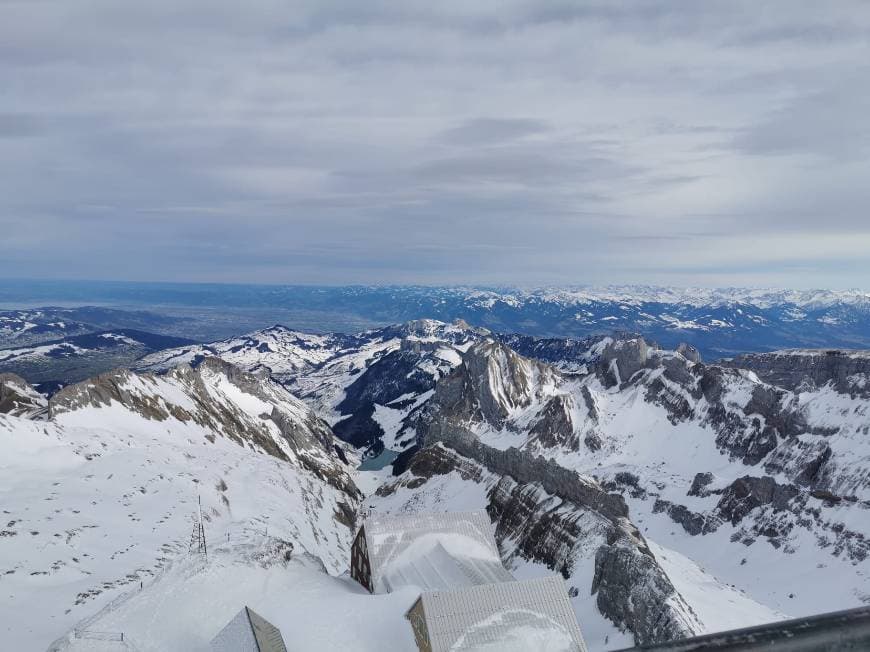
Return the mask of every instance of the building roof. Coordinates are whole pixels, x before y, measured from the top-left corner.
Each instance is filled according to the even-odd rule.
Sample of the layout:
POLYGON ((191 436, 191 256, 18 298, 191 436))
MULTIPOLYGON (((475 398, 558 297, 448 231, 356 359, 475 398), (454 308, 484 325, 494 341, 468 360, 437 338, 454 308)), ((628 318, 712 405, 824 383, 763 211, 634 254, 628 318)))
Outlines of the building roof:
POLYGON ((562 578, 555 575, 538 579, 483 585, 448 591, 424 592, 419 599, 422 603, 429 639, 433 652, 470 650, 508 652, 533 649, 545 649, 551 652, 586 652, 586 648, 562 578))
POLYGON ((246 608, 250 621, 258 646, 259 652, 287 652, 280 630, 251 609, 247 607, 246 608))
POLYGON ((389 592, 403 586, 415 586, 424 591, 439 590, 484 584, 514 581, 503 566, 487 512, 481 510, 472 512, 432 513, 391 516, 372 516, 365 521, 364 530, 372 576, 372 585, 375 593, 389 592))
POLYGON ((287 652, 280 630, 270 623, 264 618, 246 606, 219 632, 211 642, 212 649, 216 652, 287 652))

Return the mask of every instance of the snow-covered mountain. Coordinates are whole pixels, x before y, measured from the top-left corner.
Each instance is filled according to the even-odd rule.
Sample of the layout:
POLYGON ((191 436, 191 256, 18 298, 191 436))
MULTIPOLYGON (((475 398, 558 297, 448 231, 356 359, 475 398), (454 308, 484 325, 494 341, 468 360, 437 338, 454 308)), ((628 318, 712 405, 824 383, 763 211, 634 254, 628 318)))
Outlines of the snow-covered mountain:
POLYGON ((488 509, 506 565, 517 579, 562 572, 590 649, 611 649, 870 603, 867 581, 870 528, 870 369, 867 352, 804 349, 745 355, 711 365, 689 344, 667 350, 640 336, 624 333, 569 339, 500 334, 465 324, 420 320, 352 335, 313 335, 276 327, 208 345, 187 345, 144 356, 133 371, 116 371, 61 390, 47 402, 18 378, 0 378, 0 411, 0 434, 10 462, 0 462, 0 474, 11 479, 2 505, 18 505, 0 539, 0 560, 15 572, 0 576, 1 586, 13 586, 23 611, 45 599, 61 631, 143 577, 147 586, 97 621, 106 630, 134 632, 142 649, 198 649, 245 602, 292 633, 296 644, 400 650, 411 644, 402 615, 417 595, 367 596, 344 579, 323 575, 315 556, 335 575, 347 569, 351 533, 363 496, 357 486, 378 490, 363 503, 379 513, 488 509), (177 624, 157 633, 148 620, 171 609, 194 616, 192 586, 207 592, 231 583, 227 596, 208 598, 215 611, 190 629, 177 624), (196 493, 201 493, 215 553, 204 566, 185 557, 196 493), (357 472, 360 451, 401 451, 391 470, 357 472), (273 606, 293 585, 309 587, 311 600, 291 598, 302 621, 273 606), (348 611, 346 628, 331 627, 322 614, 333 601, 348 611))
POLYGON ((472 328, 461 322, 447 324, 432 320, 418 320, 402 324, 350 335, 333 334, 319 335, 301 333, 279 326, 211 344, 187 346, 151 354, 136 362, 135 368, 145 370, 164 370, 179 363, 218 357, 251 372, 267 373, 279 380, 296 395, 306 400, 319 415, 332 425, 336 435, 358 447, 401 450, 413 444, 415 433, 414 416, 433 391, 436 381, 459 363, 462 352, 489 331, 472 328))
MULTIPOLYGON (((592 649, 606 649, 618 636, 610 622, 644 643, 867 603, 867 557, 870 550, 870 450, 866 419, 870 405, 859 391, 868 379, 864 370, 848 367, 848 387, 836 385, 842 369, 830 363, 827 376, 817 371, 812 385, 794 380, 797 391, 764 383, 756 372, 700 363, 696 352, 684 347, 680 352, 660 350, 639 337, 601 339, 587 352, 588 367, 567 373, 550 364, 521 356, 499 341, 484 340, 469 348, 459 366, 439 382, 418 423, 418 450, 399 477, 381 487, 372 502, 378 510, 488 508, 505 555, 518 569, 541 564, 561 572, 577 589, 575 605, 592 649)), ((781 352, 774 359, 807 356, 807 352, 781 352)), ((770 356, 759 356, 755 366, 759 369, 770 356)))
MULTIPOLYGON (((303 325, 309 330, 353 332, 362 328, 427 318, 450 322, 457 319, 501 333, 524 333, 535 336, 580 338, 619 330, 638 332, 671 349, 683 341, 693 344, 709 360, 745 353, 800 347, 870 348, 870 293, 865 291, 679 288, 637 286, 541 288, 537 289, 406 286, 385 287, 369 286, 318 287, 314 286, 213 286, 181 285, 149 287, 119 284, 110 290, 84 285, 64 300, 73 301, 82 297, 108 304, 141 305, 167 314, 106 308, 43 308, 0 312, 0 348, 18 347, 73 335, 122 328, 189 337, 205 342, 253 328, 264 320, 303 325)), ((15 296, 26 297, 45 296, 38 288, 30 288, 15 296)))
POLYGON ((450 322, 457 319, 500 333, 523 333, 540 337, 583 337, 619 331, 639 332, 669 349, 684 341, 698 348, 708 361, 738 354, 800 347, 819 348, 870 348, 870 292, 860 291, 748 289, 670 288, 640 286, 553 288, 523 290, 508 288, 485 289, 469 287, 315 287, 287 286, 245 291, 244 305, 280 306, 289 311, 284 323, 298 315, 298 322, 310 324, 310 314, 323 315, 323 322, 333 329, 353 331, 356 323, 385 324, 428 318, 450 322))
POLYGON ((48 400, 23 379, 12 373, 1 373, 0 378, 0 413, 19 417, 36 418, 47 414, 48 406, 48 400))
MULTIPOLYGON (((335 574, 346 568, 355 516, 361 497, 354 481, 356 459, 335 444, 329 426, 273 380, 248 374, 219 359, 208 359, 193 367, 184 365, 160 376, 123 371, 112 372, 60 390, 48 403, 48 421, 23 418, 20 400, 8 398, 21 381, 4 377, 0 419, 0 509, 0 588, 4 595, 0 623, 4 649, 42 649, 73 625, 123 593, 150 584, 153 595, 162 591, 158 577, 198 572, 186 555, 200 498, 208 546, 223 547, 224 557, 214 563, 269 568, 283 577, 288 558, 317 560, 314 565, 335 574)), ((213 632, 206 632, 194 647, 173 641, 174 649, 203 649, 213 632)), ((225 609, 237 609, 232 588, 227 588, 225 609)), ((63 649, 78 649, 74 641, 61 642, 63 649)), ((164 640, 146 649, 166 649, 164 640)))
POLYGON ((639 332, 669 348, 686 341, 701 350, 706 359, 714 359, 739 353, 799 347, 870 347, 870 293, 856 290, 846 291, 814 290, 810 291, 647 287, 642 285, 600 288, 548 288, 532 290, 483 290, 463 288, 410 288, 393 290, 396 305, 439 319, 463 318, 474 324, 502 333, 520 332, 538 336, 579 337, 616 331, 639 332))

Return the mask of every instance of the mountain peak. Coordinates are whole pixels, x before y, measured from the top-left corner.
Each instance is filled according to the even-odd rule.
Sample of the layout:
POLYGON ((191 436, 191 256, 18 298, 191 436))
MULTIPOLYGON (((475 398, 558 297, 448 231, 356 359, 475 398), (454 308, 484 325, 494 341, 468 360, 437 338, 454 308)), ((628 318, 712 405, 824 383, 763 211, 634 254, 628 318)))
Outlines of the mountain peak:
POLYGON ((33 388, 28 382, 16 374, 8 373, 0 373, 0 414, 7 414, 29 418, 35 418, 46 413, 48 405, 47 399, 33 388))

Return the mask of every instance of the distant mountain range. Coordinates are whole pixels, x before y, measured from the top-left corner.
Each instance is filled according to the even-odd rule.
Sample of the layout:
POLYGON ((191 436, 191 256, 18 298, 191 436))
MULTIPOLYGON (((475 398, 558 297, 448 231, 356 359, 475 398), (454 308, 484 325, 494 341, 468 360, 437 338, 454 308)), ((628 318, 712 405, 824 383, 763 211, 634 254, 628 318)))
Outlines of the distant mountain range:
POLYGON ((575 338, 621 331, 639 333, 669 349, 684 341, 698 348, 705 359, 712 360, 748 352, 761 352, 789 348, 870 348, 870 293, 857 290, 784 290, 681 288, 634 286, 555 288, 533 289, 402 286, 346 286, 342 287, 167 284, 127 284, 121 283, 66 286, 16 288, 13 284, 0 289, 0 299, 9 305, 40 300, 102 304, 138 308, 134 310, 93 307, 70 309, 51 308, 0 312, 0 349, 101 330, 128 328, 210 342, 278 323, 306 332, 352 332, 425 318, 451 322, 458 319, 502 333, 575 338))
MULTIPOLYGON (((99 307, 60 308, 52 307, 0 312, 0 371, 12 371, 33 382, 71 382, 131 362, 141 355, 191 342, 218 340, 240 345, 237 337, 226 338, 226 332, 241 333, 269 325, 276 314, 308 338, 327 337, 333 347, 354 339, 341 333, 361 332, 360 323, 375 328, 429 318, 451 323, 457 319, 499 333, 575 340, 614 333, 636 333, 668 349, 686 343, 696 348, 707 362, 741 354, 797 348, 870 348, 870 293, 859 291, 797 291, 732 289, 684 289, 638 286, 528 290, 420 287, 349 287, 251 286, 243 293, 238 286, 196 286, 163 286, 161 291, 139 292, 143 300, 163 302, 140 310, 99 307), (109 348, 109 332, 134 331, 135 346, 118 339, 109 348), (104 339, 79 341, 71 338, 95 334, 104 339), (196 302, 198 312, 182 305, 196 302), (314 319, 320 328, 308 327, 314 319), (158 336, 177 338, 175 343, 158 336)), ((292 359, 281 359, 278 368, 293 364, 292 359)))
POLYGON ((834 347, 855 348, 870 346, 870 294, 859 291, 791 291, 727 289, 686 289, 625 286, 621 287, 531 290, 407 287, 385 288, 376 287, 308 289, 288 288, 286 298, 293 297, 297 306, 323 309, 327 303, 335 310, 352 312, 370 320, 391 323, 423 318, 451 321, 458 318, 500 333, 522 333, 535 336, 580 337, 619 331, 638 332, 670 348, 684 341, 698 348, 708 360, 742 353, 801 347, 834 347))

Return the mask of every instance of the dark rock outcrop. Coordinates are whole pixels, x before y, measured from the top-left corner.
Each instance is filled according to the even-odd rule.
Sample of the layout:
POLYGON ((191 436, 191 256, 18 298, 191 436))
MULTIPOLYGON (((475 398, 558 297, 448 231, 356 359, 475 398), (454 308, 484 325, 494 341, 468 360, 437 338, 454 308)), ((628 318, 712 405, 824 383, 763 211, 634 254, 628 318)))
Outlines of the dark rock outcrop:
POLYGON ((596 367, 606 386, 613 387, 627 382, 639 371, 646 368, 650 355, 651 347, 641 336, 623 338, 617 338, 605 346, 597 363, 596 367))
POLYGON ((495 337, 522 356, 546 362, 555 366, 561 370, 577 371, 584 368, 588 364, 596 361, 598 357, 594 351, 594 346, 603 340, 604 336, 594 336, 582 339, 560 338, 542 338, 517 334, 508 334, 504 335, 496 334, 495 337))
POLYGON ((736 525, 753 510, 760 507, 769 505, 776 511, 787 510, 789 502, 798 495, 799 491, 795 486, 778 484, 773 478, 768 476, 760 477, 744 476, 736 480, 725 489, 716 507, 722 518, 736 525))
POLYGON ((41 395, 24 379, 12 373, 0 373, 0 414, 7 414, 31 418, 42 416, 47 412, 47 400, 41 395))
POLYGON ((533 455, 515 448, 500 450, 483 444, 471 433, 447 424, 435 423, 430 429, 425 439, 426 445, 440 443, 455 450, 462 456, 476 461, 493 473, 510 476, 520 483, 529 484, 538 482, 545 491, 588 509, 595 511, 612 520, 628 515, 628 509, 622 495, 608 493, 594 481, 560 465, 553 460, 533 455))
POLYGON ((708 472, 700 472, 695 475, 687 495, 692 496, 702 497, 710 495, 711 492, 707 489, 713 481, 714 477, 712 473, 708 472))
POLYGON ((546 448, 560 447, 566 450, 577 451, 580 447, 579 436, 575 431, 571 416, 571 411, 573 404, 573 397, 569 395, 558 395, 548 400, 537 420, 528 432, 540 445, 546 448))
POLYGON ((794 391, 803 388, 821 387, 830 383, 839 393, 866 398, 870 397, 870 358, 866 351, 822 350, 799 350, 740 355, 722 364, 752 370, 764 381, 794 391))
POLYGON ((622 500, 609 505, 602 497, 609 495, 600 488, 589 487, 571 491, 576 480, 559 479, 555 482, 540 481, 548 475, 531 476, 539 461, 518 459, 524 454, 514 449, 506 457, 516 465, 502 461, 493 466, 513 469, 504 475, 490 466, 494 458, 470 458, 463 455, 449 442, 442 440, 420 450, 410 461, 407 473, 379 488, 378 495, 390 495, 400 486, 425 490, 426 484, 432 477, 455 473, 464 479, 487 486, 488 512, 495 525, 496 537, 506 563, 518 558, 542 563, 567 578, 575 571, 580 558, 588 559, 594 549, 594 582, 591 588, 601 612, 621 628, 632 631, 638 644, 665 641, 692 635, 701 630, 691 610, 669 580, 637 530, 628 520, 622 500))
POLYGON ((716 530, 722 522, 718 517, 702 513, 693 512, 683 505, 677 504, 666 500, 656 499, 653 508, 653 513, 667 513, 672 520, 682 526, 686 532, 692 535, 696 535, 707 534, 716 530))
POLYGON ((504 426, 511 410, 529 406, 540 384, 544 379, 560 377, 560 373, 545 363, 521 357, 507 346, 492 340, 484 340, 471 347, 463 357, 460 365, 438 383, 437 391, 430 402, 430 411, 438 415, 438 420, 454 420, 459 421, 471 419, 485 422, 499 428, 504 426))
POLYGON ((609 531, 606 543, 597 550, 595 557, 595 570, 592 588, 599 610, 618 625, 633 631, 636 644, 642 645, 684 638, 700 631, 701 627, 691 608, 677 591, 656 560, 638 531, 627 519, 620 519, 609 531))

